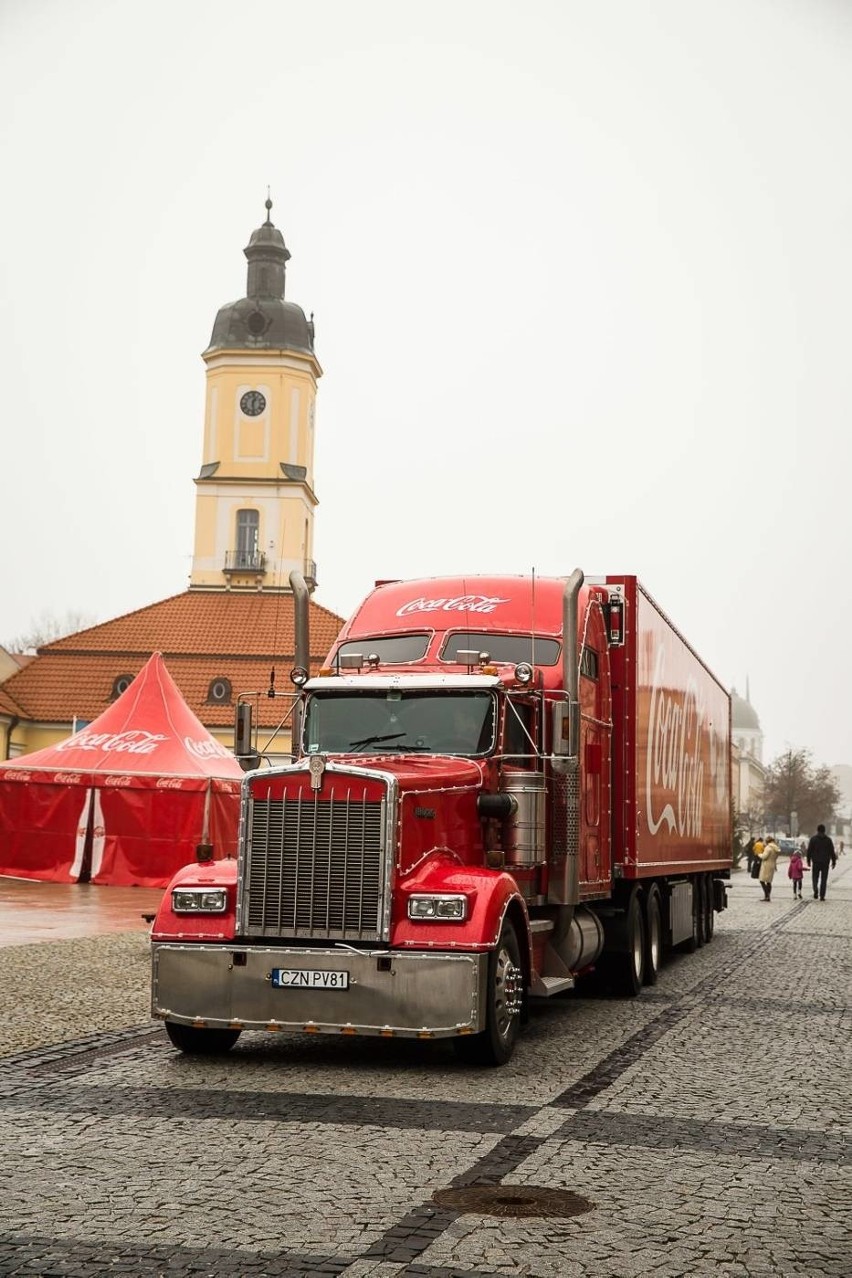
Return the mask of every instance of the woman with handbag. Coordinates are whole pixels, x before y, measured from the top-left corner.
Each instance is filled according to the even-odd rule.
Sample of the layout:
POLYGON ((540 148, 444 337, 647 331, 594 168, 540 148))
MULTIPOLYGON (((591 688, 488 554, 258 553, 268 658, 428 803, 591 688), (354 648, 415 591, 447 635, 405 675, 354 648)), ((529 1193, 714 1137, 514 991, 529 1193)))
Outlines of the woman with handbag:
POLYGON ((764 850, 765 842, 764 836, 760 835, 754 842, 751 855, 752 859, 749 868, 749 872, 752 878, 757 879, 759 875, 762 855, 764 850))
POLYGON ((765 902, 770 902, 772 883, 777 866, 777 860, 781 850, 771 835, 763 849, 761 856, 759 876, 759 881, 763 890, 765 902))

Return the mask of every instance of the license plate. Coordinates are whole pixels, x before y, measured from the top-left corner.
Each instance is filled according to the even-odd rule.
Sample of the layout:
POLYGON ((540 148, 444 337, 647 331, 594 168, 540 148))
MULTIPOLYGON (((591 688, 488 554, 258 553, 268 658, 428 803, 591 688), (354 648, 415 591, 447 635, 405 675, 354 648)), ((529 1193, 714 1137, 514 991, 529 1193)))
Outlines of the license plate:
POLYGON ((349 972, 340 970, 333 971, 309 969, 272 969, 271 985, 278 988, 347 990, 349 986, 349 972))

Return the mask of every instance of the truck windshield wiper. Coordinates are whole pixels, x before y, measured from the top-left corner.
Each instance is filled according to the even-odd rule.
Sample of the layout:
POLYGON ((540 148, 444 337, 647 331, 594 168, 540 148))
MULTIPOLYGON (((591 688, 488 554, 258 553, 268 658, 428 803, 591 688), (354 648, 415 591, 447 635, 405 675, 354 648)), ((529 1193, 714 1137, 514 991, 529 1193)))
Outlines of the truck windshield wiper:
POLYGON ((377 735, 369 736, 363 739, 350 742, 348 749, 358 749, 356 748, 387 741, 396 740, 407 735, 404 731, 391 734, 377 735))

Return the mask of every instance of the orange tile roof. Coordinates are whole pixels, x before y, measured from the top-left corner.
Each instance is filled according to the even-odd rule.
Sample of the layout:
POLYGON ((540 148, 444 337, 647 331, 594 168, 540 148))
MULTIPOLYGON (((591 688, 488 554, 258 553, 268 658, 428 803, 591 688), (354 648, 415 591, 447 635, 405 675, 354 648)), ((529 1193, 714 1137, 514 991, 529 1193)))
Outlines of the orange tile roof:
MULTIPOLYGON (((280 721, 283 703, 266 697, 273 667, 277 692, 292 692, 289 673, 294 661, 293 597, 286 595, 191 590, 43 646, 37 658, 0 685, 0 712, 43 723, 67 723, 75 717, 91 720, 101 713, 111 700, 116 677, 137 674, 154 651, 162 653, 169 672, 191 708, 208 729, 233 725, 235 704, 208 704, 210 683, 219 678, 230 681, 234 703, 240 694, 260 692, 258 726, 269 726, 280 721)), ((344 620, 318 604, 310 603, 311 664, 315 670, 326 656, 344 620)))

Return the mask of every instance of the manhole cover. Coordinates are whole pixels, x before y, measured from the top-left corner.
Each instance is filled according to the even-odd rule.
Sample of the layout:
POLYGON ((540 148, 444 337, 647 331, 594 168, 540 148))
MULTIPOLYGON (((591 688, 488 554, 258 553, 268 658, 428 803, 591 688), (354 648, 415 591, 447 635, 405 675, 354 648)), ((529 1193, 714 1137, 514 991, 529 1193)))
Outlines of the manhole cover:
POLYGON ((564 1190, 515 1185, 474 1185, 466 1187, 438 1190, 433 1193, 432 1200, 439 1205, 455 1209, 463 1213, 472 1213, 506 1217, 570 1217, 592 1210, 594 1204, 577 1194, 564 1190))

